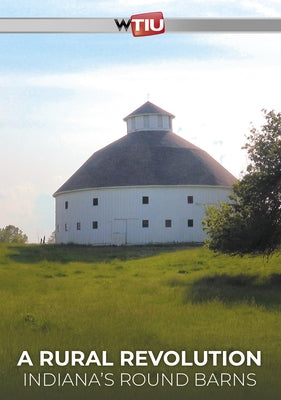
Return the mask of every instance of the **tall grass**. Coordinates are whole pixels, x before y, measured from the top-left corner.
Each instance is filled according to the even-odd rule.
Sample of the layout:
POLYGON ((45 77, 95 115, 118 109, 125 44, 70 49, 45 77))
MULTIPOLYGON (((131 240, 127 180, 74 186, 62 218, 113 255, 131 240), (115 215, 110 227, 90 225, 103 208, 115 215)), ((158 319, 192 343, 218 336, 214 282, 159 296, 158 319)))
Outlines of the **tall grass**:
MULTIPOLYGON (((177 398, 181 399, 260 398, 277 399, 280 392, 281 352, 280 348, 281 338, 281 283, 280 258, 274 255, 268 263, 261 257, 232 257, 216 254, 202 247, 172 246, 115 247, 98 248, 83 246, 39 246, 35 245, 17 246, 2 246, 0 248, 0 377, 1 391, 7 399, 104 399, 108 398, 137 399, 177 398), (107 350, 110 357, 115 361, 114 375, 123 371, 118 365, 118 355, 121 350, 180 350, 261 350, 263 355, 263 366, 252 370, 247 367, 233 368, 209 367, 203 368, 169 368, 165 366, 141 368, 133 367, 124 370, 131 373, 138 372, 147 373, 184 371, 191 375, 195 372, 248 372, 254 370, 257 374, 257 386, 253 388, 241 387, 220 387, 196 388, 192 385, 182 388, 129 388, 121 389, 116 385, 112 388, 24 388, 22 382, 24 371, 36 372, 88 372, 83 368, 40 368, 37 361, 33 367, 16 367, 21 352, 26 349, 36 361, 40 350, 81 350, 86 352, 107 350)), ((100 373, 104 368, 93 368, 100 373)))

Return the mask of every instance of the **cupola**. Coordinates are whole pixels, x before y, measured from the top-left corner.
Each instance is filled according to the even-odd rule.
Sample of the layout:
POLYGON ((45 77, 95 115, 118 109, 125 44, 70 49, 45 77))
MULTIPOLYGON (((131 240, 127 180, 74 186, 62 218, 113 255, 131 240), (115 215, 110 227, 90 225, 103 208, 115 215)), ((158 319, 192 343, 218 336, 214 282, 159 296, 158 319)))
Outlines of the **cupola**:
POLYGON ((172 120, 175 116, 159 107, 148 101, 145 103, 123 119, 127 124, 127 132, 128 134, 140 131, 172 131, 172 120))

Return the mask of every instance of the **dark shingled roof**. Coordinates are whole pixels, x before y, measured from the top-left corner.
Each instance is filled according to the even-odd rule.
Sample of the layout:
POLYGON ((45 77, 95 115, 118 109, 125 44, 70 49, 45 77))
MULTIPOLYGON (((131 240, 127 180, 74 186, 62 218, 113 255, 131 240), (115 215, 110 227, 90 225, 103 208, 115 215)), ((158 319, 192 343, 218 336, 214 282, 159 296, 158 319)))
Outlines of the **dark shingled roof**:
POLYGON ((145 103, 137 109, 124 118, 124 121, 127 121, 128 118, 138 115, 156 114, 161 115, 167 115, 173 118, 174 118, 174 115, 166 111, 152 103, 148 101, 145 103))
POLYGON ((63 192, 89 188, 125 186, 160 185, 207 185, 230 186, 236 181, 235 177, 204 151, 173 133, 159 130, 160 131, 141 131, 129 134, 116 141, 95 153, 60 187, 54 195, 63 192))

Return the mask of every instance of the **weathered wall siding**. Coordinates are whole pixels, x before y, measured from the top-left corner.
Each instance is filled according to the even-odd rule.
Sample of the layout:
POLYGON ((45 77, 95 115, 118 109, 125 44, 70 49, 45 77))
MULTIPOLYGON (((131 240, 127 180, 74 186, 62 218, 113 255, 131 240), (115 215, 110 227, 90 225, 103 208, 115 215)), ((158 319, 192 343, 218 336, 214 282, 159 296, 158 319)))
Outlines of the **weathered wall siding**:
POLYGON ((215 204, 221 201, 227 201, 229 192, 228 188, 219 187, 179 186, 169 187, 131 187, 94 189, 60 194, 56 196, 56 243, 100 244, 140 244, 153 243, 203 241, 205 237, 202 227, 202 219, 204 215, 204 204, 215 204), (165 219, 172 219, 172 228, 165 228, 165 219), (149 196, 149 204, 142 204, 142 196, 149 196), (187 226, 187 219, 194 219, 193 229, 187 226), (142 228, 142 220, 149 220, 149 228, 142 228), (189 195, 193 196, 194 204, 188 204, 186 200, 189 195), (92 221, 98 221, 98 229, 92 229, 92 221), (93 206, 93 197, 98 198, 99 206, 93 206), (81 223, 81 230, 77 230, 77 222, 81 223), (65 209, 65 201, 68 201, 68 209, 65 209), (64 230, 67 223, 68 231, 64 230))

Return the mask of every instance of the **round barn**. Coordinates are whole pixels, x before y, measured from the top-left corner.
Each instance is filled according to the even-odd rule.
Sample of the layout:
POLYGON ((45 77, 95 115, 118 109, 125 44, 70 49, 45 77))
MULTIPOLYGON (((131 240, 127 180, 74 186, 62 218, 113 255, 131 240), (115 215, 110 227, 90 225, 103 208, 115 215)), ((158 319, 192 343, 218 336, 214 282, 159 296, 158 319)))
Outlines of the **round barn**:
POLYGON ((225 168, 204 151, 172 132, 172 121, 175 116, 148 101, 123 119, 127 124, 127 135, 96 152, 54 193, 56 204, 56 242, 99 245, 124 245, 181 242, 202 242, 206 236, 202 228, 205 206, 223 201, 227 201, 231 185, 237 180, 225 168))

